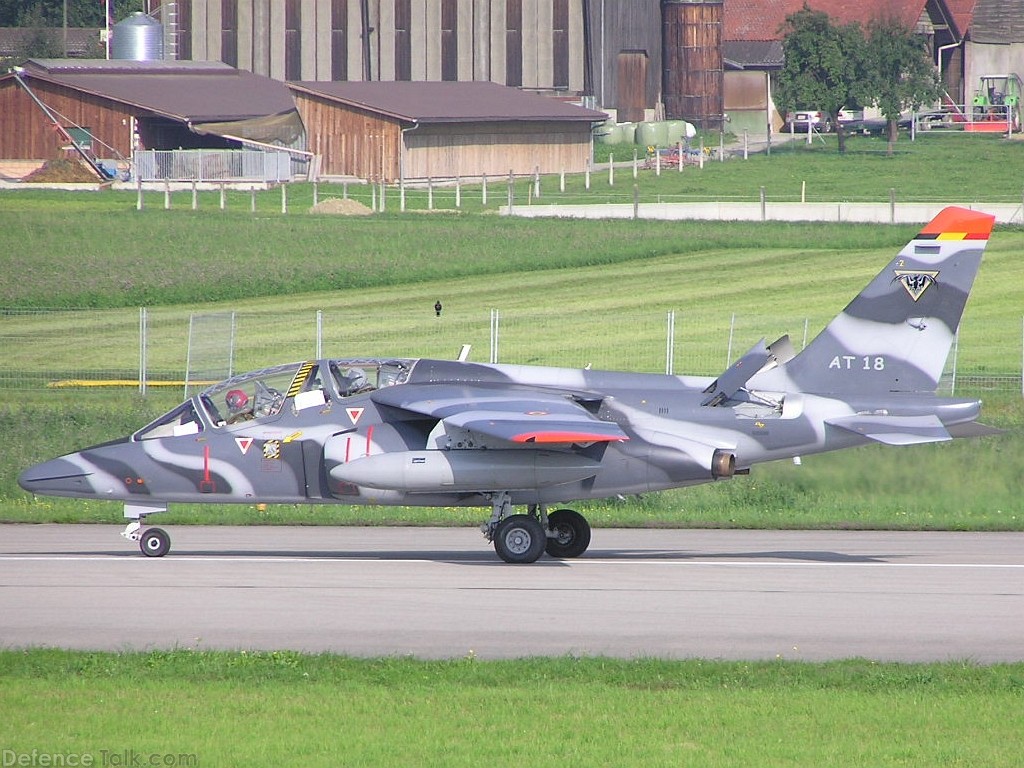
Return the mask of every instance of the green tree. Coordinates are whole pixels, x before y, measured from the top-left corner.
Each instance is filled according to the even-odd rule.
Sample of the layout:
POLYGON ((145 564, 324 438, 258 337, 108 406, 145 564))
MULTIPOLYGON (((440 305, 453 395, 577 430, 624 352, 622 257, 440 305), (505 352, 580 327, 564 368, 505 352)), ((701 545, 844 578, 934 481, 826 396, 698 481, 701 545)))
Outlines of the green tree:
POLYGON ((21 26, 25 29, 25 35, 19 44, 16 59, 22 61, 29 58, 59 58, 64 56, 62 41, 58 30, 47 25, 42 6, 37 4, 22 12, 21 17, 22 22, 21 26))
POLYGON ((828 113, 832 125, 836 127, 840 152, 845 152, 845 132, 838 118, 840 109, 856 106, 864 77, 864 36, 858 23, 835 27, 826 13, 813 10, 805 3, 801 10, 787 16, 784 27, 785 35, 783 41, 784 63, 777 80, 776 99, 780 107, 787 112, 800 108, 816 108, 828 113))
POLYGON ((873 21, 869 26, 866 63, 867 78, 865 85, 868 93, 887 121, 888 154, 892 156, 898 133, 898 120, 905 109, 915 110, 938 99, 941 92, 939 76, 933 64, 924 38, 909 30, 895 19, 873 21))
MULTIPOLYGON (((67 22, 69 27, 104 27, 104 0, 41 0, 28 4, 23 0, 0 0, 0 27, 27 27, 31 26, 58 27, 63 25, 65 4, 67 9, 67 22)), ((111 0, 110 5, 113 21, 121 20, 133 12, 144 10, 144 0, 111 0)))

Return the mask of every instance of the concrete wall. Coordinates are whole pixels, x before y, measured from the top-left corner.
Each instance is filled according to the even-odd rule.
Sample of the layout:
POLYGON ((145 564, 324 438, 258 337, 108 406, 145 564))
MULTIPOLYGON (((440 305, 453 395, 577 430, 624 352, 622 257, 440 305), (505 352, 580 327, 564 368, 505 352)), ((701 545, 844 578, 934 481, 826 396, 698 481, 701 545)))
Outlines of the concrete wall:
POLYGON ((980 78, 984 75, 1016 73, 1024 78, 1024 42, 1005 45, 983 44, 967 42, 965 64, 965 102, 970 103, 979 84, 980 78))

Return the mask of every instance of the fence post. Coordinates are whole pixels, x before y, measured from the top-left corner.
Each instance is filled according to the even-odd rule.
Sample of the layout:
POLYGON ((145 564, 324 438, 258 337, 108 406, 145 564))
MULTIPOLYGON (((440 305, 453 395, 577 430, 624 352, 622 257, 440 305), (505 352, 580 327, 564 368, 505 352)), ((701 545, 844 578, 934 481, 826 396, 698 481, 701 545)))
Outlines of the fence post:
POLYGON ((635 183, 633 186, 633 218, 634 220, 638 219, 639 207, 639 189, 638 184, 635 183))
POLYGON ((500 334, 499 330, 500 324, 500 315, 498 309, 491 309, 490 320, 490 363, 494 364, 498 363, 500 334))
POLYGON ((314 181, 312 185, 312 190, 313 204, 314 208, 318 203, 318 182, 314 181))
POLYGON ((140 346, 139 367, 139 391, 140 395, 145 396, 147 392, 147 311, 145 307, 140 307, 139 314, 139 342, 140 346))
POLYGON ((287 184, 281 184, 281 214, 287 214, 287 184))
POLYGON ((748 129, 744 127, 743 155, 743 159, 746 160, 748 159, 748 129))
POLYGON ((170 209, 171 205, 170 196, 169 184, 169 180, 165 178, 164 203, 164 209, 166 210, 170 209))
POLYGON ((608 180, 609 186, 613 186, 614 182, 614 160, 613 153, 609 153, 608 176, 608 180))
POLYGON ((632 172, 633 179, 637 179, 638 175, 638 151, 636 147, 634 147, 633 151, 632 172))
POLYGON ((684 164, 684 142, 680 140, 677 144, 677 164, 678 172, 682 172, 684 164))
POLYGON ((666 344, 666 375, 673 375, 674 371, 674 346, 675 324, 675 311, 670 309, 667 313, 666 344))
POLYGON ((142 185, 141 176, 136 175, 136 179, 137 193, 137 198, 136 205, 137 211, 143 210, 144 205, 143 200, 142 185))
POLYGON ((514 198, 514 194, 513 171, 510 169, 508 177, 507 194, 507 206, 510 214, 512 213, 514 198))
POLYGON ((486 207, 487 203, 487 173, 482 174, 481 201, 482 206, 486 207))
POLYGON ((255 213, 256 209, 256 192, 254 186, 250 186, 250 198, 251 196, 250 205, 250 209, 251 213, 255 213))
POLYGON ((726 367, 731 366, 732 356, 732 350, 735 326, 735 321, 736 317, 735 313, 732 313, 731 319, 728 339, 727 356, 726 367))
POLYGON ((316 352, 315 357, 318 359, 322 357, 322 346, 323 314, 322 310, 317 310, 316 315, 316 352))
POLYGON ((895 189, 890 187, 889 192, 890 220, 890 224, 895 224, 895 189))
POLYGON ((565 192, 565 171, 564 166, 560 172, 560 180, 559 184, 560 192, 563 193, 565 192))
POLYGON ((225 210, 226 206, 226 193, 225 188, 226 186, 223 182, 219 185, 220 189, 219 204, 220 210, 225 210))
POLYGON ((461 209, 461 177, 457 173, 455 181, 455 205, 456 209, 461 209))
POLYGON ((433 196, 433 186, 432 177, 428 175, 428 210, 433 210, 434 205, 433 196))
POLYGON ((589 158, 588 158, 585 165, 585 188, 588 192, 590 190, 591 182, 591 162, 589 158))
POLYGON ((762 222, 766 220, 766 200, 765 187, 761 185, 760 190, 760 196, 761 218, 762 222))
POLYGON ((539 166, 535 166, 534 183, 534 198, 539 199, 541 196, 540 181, 539 166))
POLYGON ((194 212, 198 207, 197 188, 197 184, 194 179, 191 183, 191 208, 194 212))

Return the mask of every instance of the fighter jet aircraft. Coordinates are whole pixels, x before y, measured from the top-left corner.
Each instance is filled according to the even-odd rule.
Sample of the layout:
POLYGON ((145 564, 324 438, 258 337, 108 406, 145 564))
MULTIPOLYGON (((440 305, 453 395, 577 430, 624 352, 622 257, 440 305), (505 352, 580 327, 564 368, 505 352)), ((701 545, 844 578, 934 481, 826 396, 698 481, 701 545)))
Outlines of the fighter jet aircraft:
POLYGON ((937 397, 935 391, 993 225, 994 216, 951 206, 937 215, 804 350, 795 355, 787 336, 769 345, 763 339, 717 378, 405 358, 308 360, 247 373, 209 387, 134 434, 33 466, 19 476, 20 486, 33 494, 121 500, 129 523, 123 534, 153 558, 167 554, 171 543, 165 530, 143 527, 143 520, 175 502, 480 506, 492 511, 481 529, 503 561, 529 564, 540 557, 571 558, 584 554, 592 538, 589 524, 576 510, 553 507, 571 501, 641 493, 717 481, 748 473, 755 464, 878 442, 891 445, 926 443, 996 432, 978 423, 980 401, 937 397))

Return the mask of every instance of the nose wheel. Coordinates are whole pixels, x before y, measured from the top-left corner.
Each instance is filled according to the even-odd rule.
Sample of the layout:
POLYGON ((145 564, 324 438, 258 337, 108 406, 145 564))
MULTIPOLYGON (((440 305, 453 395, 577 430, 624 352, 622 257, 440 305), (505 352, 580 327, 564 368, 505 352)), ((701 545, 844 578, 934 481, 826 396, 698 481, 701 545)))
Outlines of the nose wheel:
POLYGON ((163 529, 157 528, 150 528, 141 534, 139 542, 141 552, 148 557, 161 557, 167 554, 170 548, 170 537, 163 529))
POLYGON ((138 541, 142 554, 148 557, 161 557, 167 554, 170 549, 170 538, 166 531, 160 528, 153 528, 143 529, 142 524, 139 520, 134 520, 127 525, 120 535, 131 541, 138 541))

